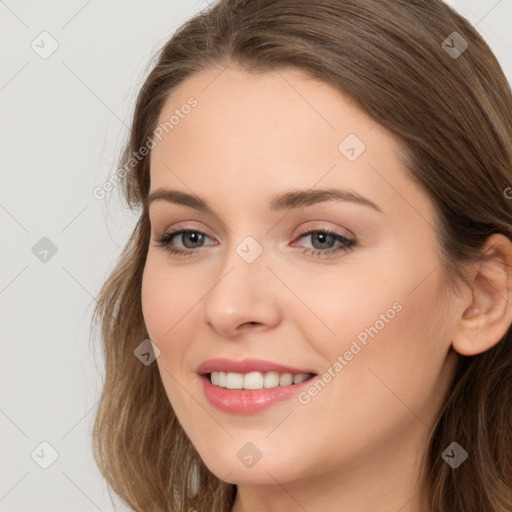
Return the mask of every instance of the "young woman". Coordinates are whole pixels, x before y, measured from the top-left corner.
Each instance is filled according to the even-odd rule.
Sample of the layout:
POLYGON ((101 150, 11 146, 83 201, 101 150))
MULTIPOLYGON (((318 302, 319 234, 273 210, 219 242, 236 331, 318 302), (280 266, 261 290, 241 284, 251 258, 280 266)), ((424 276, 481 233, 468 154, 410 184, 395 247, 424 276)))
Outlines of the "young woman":
POLYGON ((193 511, 508 512, 512 509, 512 271, 512 97, 508 81, 487 44, 468 22, 440 0, 221 0, 186 23, 166 44, 138 96, 130 139, 119 169, 119 183, 129 206, 140 209, 140 218, 118 264, 102 290, 94 319, 101 321, 106 375, 93 435, 96 461, 112 489, 132 509, 141 512, 193 511))

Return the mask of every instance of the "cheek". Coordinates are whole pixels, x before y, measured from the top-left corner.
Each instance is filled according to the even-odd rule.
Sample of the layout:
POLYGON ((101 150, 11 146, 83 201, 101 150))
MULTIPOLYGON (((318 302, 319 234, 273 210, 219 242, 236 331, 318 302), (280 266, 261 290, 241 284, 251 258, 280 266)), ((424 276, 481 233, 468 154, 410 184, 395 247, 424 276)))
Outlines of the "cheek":
POLYGON ((335 378, 327 400, 339 400, 345 409, 352 412, 357 419, 353 426, 356 430, 362 418, 374 417, 380 427, 391 432, 401 422, 418 416, 428 424, 433 409, 444 390, 445 380, 441 373, 450 343, 445 333, 437 290, 437 274, 433 274, 412 292, 414 279, 405 279, 372 295, 372 303, 346 302, 345 321, 340 318, 335 326, 338 342, 330 342, 330 361, 335 362, 339 354, 344 357, 343 369, 339 371, 340 377, 335 378))
POLYGON ((172 272, 156 258, 148 257, 142 278, 141 294, 142 308, 145 325, 150 338, 160 350, 160 354, 156 361, 161 375, 163 385, 170 402, 175 411, 183 418, 191 413, 188 409, 190 405, 183 394, 183 389, 180 383, 184 377, 179 373, 184 371, 185 366, 184 362, 189 345, 186 333, 190 332, 192 317, 196 311, 192 306, 198 301, 198 296, 189 280, 178 271, 172 272))
POLYGON ((157 361, 165 389, 173 407, 177 410, 188 409, 191 403, 183 393, 182 383, 183 379, 188 379, 191 373, 199 390, 199 381, 190 362, 190 353, 196 351, 194 338, 200 325, 201 311, 201 300, 207 291, 206 287, 200 285, 205 280, 196 272, 178 268, 171 268, 162 256, 149 252, 143 274, 141 290, 142 310, 145 324, 149 337, 161 351, 157 361))
MULTIPOLYGON (((448 345, 436 321, 438 310, 438 297, 433 279, 423 283, 422 288, 407 296, 392 289, 379 293, 370 303, 343 302, 344 312, 338 316, 337 322, 331 317, 332 325, 337 334, 330 342, 316 345, 316 350, 322 353, 331 366, 324 368, 325 385, 318 391, 313 391, 309 404, 297 409, 295 420, 300 425, 302 420, 305 424, 313 418, 321 418, 321 425, 315 427, 322 437, 332 441, 322 463, 335 465, 341 454, 347 457, 356 456, 382 449, 397 440, 404 428, 423 433, 432 422, 432 418, 439 406, 446 389, 447 380, 442 371, 448 345), (341 355, 345 361, 341 368, 335 365, 341 355), (397 298, 401 307, 392 307, 397 298), (380 318, 381 313, 388 319, 387 323, 380 318), (329 367, 334 378, 328 374, 329 367), (350 360, 344 355, 348 352, 350 360)), ((311 442, 311 452, 325 450, 323 443, 315 437, 311 442)), ((297 426, 297 436, 301 435, 297 426)))
POLYGON ((186 321, 188 316, 193 313, 192 308, 199 296, 193 282, 178 271, 171 272, 156 258, 148 255, 142 281, 141 294, 142 308, 145 324, 151 339, 160 346, 158 342, 162 343, 172 339, 174 335, 186 321))
POLYGON ((336 375, 326 386, 330 391, 322 391, 327 403, 331 400, 343 403, 349 410, 358 411, 364 416, 371 410, 382 412, 385 418, 385 408, 399 413, 405 402, 414 410, 420 410, 427 404, 437 387, 445 385, 440 375, 450 346, 450 340, 447 335, 447 317, 440 309, 439 281, 440 269, 433 271, 436 261, 431 247, 424 250, 422 259, 412 252, 412 248, 406 246, 389 254, 389 258, 377 258, 362 271, 349 272, 320 288, 311 288, 307 295, 309 307, 334 331, 323 336, 312 336, 315 350, 323 355, 327 363, 325 371, 329 370, 336 375))

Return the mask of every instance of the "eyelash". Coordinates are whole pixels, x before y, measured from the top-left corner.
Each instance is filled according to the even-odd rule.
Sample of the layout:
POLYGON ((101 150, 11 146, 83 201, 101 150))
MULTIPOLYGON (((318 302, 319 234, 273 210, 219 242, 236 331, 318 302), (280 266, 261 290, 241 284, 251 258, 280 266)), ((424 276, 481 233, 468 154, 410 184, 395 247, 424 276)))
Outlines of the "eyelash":
MULTIPOLYGON (((305 248, 303 253, 316 257, 322 257, 336 253, 351 251, 358 243, 354 240, 349 239, 330 229, 323 229, 321 230, 305 230, 299 233, 299 238, 317 233, 330 235, 343 244, 341 247, 328 249, 324 250, 318 249, 305 248)), ((177 249, 168 245, 174 237, 181 234, 192 233, 199 233, 205 236, 209 236, 198 230, 186 229, 163 233, 161 237, 154 240, 159 243, 158 247, 162 247, 168 252, 173 255, 186 257, 197 251, 197 249, 177 249)))

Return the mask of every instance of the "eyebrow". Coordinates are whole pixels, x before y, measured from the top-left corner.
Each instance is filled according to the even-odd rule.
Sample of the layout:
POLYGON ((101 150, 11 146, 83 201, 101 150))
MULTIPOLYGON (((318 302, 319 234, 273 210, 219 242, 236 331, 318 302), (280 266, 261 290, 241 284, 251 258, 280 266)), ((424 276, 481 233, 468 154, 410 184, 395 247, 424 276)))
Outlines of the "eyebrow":
MULTIPOLYGON (((277 212, 301 208, 324 202, 333 200, 338 201, 351 202, 369 207, 383 214, 382 208, 369 199, 351 190, 329 189, 316 189, 314 190, 293 190, 280 193, 271 197, 269 207, 270 211, 277 212)), ((198 196, 189 194, 178 190, 160 188, 148 195, 144 203, 144 208, 149 209, 150 204, 156 201, 163 201, 193 208, 202 212, 209 213, 215 215, 213 211, 203 199, 198 196)))

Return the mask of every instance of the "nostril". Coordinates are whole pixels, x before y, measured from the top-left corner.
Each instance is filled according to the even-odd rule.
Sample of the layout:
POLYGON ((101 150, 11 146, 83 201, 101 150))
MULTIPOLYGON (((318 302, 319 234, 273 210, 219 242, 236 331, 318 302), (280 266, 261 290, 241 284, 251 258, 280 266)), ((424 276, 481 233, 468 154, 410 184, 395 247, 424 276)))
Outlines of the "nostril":
POLYGON ((239 329, 243 329, 244 327, 253 326, 259 325, 259 322, 256 322, 252 321, 250 322, 246 322, 239 327, 239 329))

